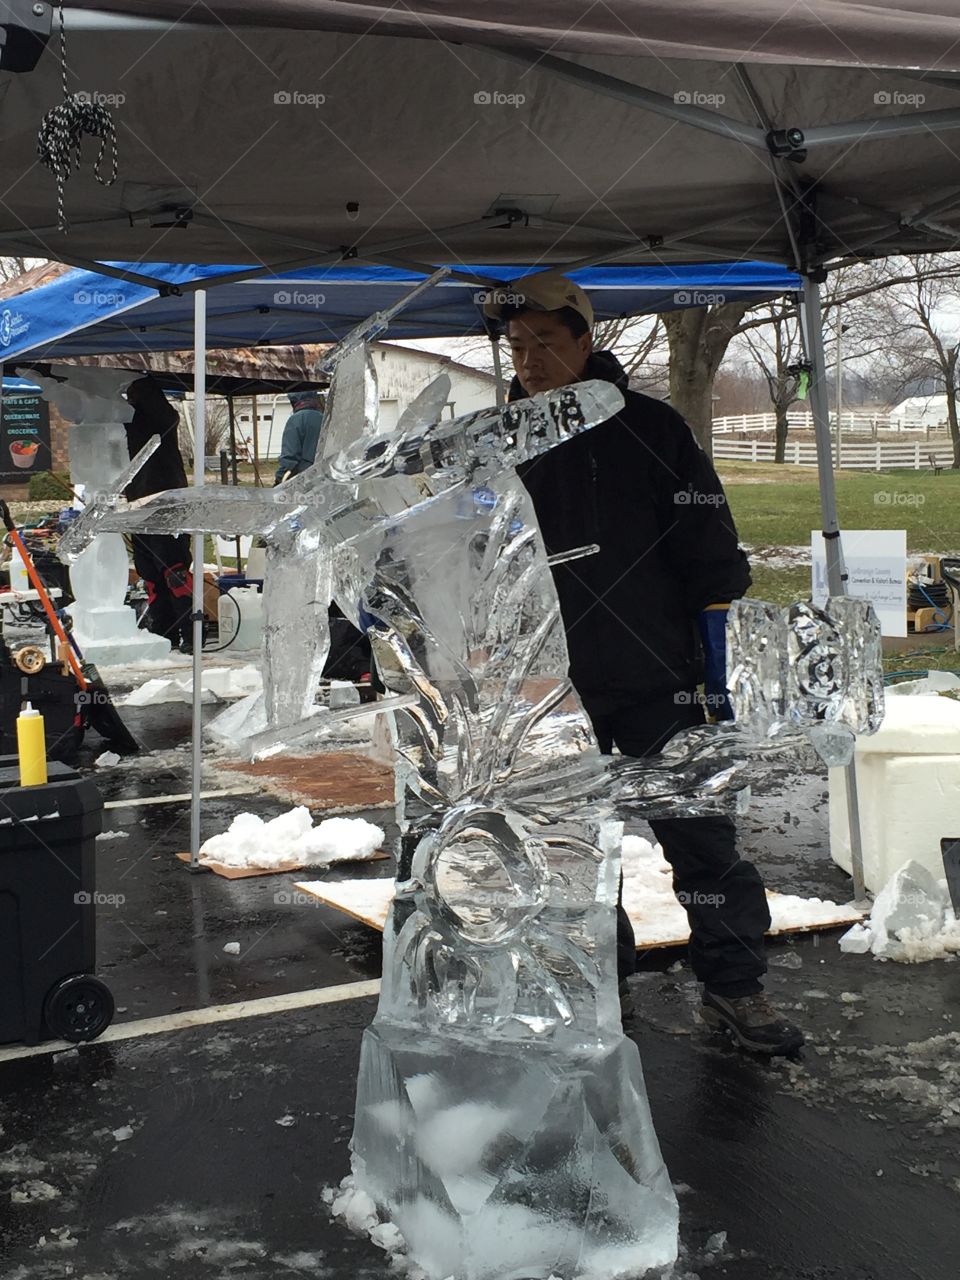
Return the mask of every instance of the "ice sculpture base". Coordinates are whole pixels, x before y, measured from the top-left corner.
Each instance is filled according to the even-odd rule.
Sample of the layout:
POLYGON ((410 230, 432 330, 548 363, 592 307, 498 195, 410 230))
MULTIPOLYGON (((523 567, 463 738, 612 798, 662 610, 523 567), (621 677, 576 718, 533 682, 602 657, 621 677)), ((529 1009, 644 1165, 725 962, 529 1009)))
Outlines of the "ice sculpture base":
POLYGON ((165 638, 137 628, 135 615, 125 607, 120 610, 94 610, 80 618, 74 616, 73 634, 86 662, 108 666, 159 660, 171 655, 171 642, 165 638))
POLYGON ((353 1146, 355 1179, 404 1235, 410 1254, 431 1280, 546 1280, 601 1280, 670 1265, 677 1257, 678 1208, 650 1119, 637 1046, 623 1036, 577 1050, 521 1041, 482 1042, 376 1023, 363 1036, 353 1146))
POLYGON ((172 647, 169 640, 138 628, 136 614, 125 602, 129 573, 128 555, 122 537, 116 533, 100 536, 78 556, 71 567, 70 576, 75 600, 69 611, 73 625, 73 634, 86 660, 95 664, 116 665, 132 662, 163 659, 169 656, 172 647))

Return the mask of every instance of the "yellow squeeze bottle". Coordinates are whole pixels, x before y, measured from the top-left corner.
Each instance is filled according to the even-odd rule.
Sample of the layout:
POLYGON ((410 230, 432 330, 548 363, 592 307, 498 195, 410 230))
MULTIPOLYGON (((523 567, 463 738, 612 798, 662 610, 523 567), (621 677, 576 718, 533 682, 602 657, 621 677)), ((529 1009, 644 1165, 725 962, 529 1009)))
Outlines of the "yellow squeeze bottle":
POLYGON ((20 779, 21 786, 45 785, 48 780, 43 716, 27 701, 17 719, 17 737, 20 779))

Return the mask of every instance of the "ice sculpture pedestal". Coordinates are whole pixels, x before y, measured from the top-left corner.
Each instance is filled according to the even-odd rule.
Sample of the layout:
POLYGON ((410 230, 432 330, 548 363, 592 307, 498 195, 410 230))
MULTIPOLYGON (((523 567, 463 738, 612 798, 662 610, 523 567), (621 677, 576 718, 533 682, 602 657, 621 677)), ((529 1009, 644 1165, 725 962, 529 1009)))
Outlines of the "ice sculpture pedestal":
POLYGON ((410 1252, 432 1280, 453 1276, 460 1280, 540 1280, 598 1275, 642 1275, 647 1269, 671 1264, 676 1258, 677 1205, 653 1130, 636 1046, 622 1035, 559 1054, 554 1046, 424 1034, 421 1030, 378 1023, 363 1034, 353 1149, 357 1180, 400 1228, 410 1252))
POLYGON ((135 612, 124 603, 129 570, 127 552, 120 534, 101 534, 77 559, 70 571, 71 583, 76 600, 70 609, 74 636, 86 661, 96 664, 113 665, 146 660, 156 660, 169 657, 171 644, 166 638, 138 629, 135 612))

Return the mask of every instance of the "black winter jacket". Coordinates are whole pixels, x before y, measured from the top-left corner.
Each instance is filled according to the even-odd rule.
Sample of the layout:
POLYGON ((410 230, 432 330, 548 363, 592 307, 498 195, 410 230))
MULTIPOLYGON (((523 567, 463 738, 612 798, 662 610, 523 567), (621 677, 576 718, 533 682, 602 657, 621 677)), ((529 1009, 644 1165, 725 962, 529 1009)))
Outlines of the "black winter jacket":
POLYGON ((126 425, 128 453, 131 461, 153 435, 160 435, 161 444, 125 490, 125 496, 132 501, 167 490, 186 487, 187 479, 178 439, 179 416, 171 404, 158 415, 139 407, 135 409, 132 421, 126 425))
MULTIPOLYGON (((581 696, 615 704, 623 697, 692 689, 703 676, 696 615, 708 605, 741 597, 750 585, 750 573, 720 481, 685 420, 667 404, 627 389, 627 375, 611 352, 592 354, 583 377, 613 381, 623 392, 626 406, 617 416, 517 468, 534 504, 549 555, 596 542, 600 552, 553 568, 568 645, 571 679, 581 696)), ((521 398, 524 393, 515 378, 509 398, 521 398)))

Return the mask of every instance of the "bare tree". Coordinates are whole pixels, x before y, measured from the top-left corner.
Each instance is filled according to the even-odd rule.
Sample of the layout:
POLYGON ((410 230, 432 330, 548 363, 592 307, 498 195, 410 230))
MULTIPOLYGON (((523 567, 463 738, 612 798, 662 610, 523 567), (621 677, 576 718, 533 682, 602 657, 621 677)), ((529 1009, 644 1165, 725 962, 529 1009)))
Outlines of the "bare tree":
POLYGON ((775 414, 775 462, 784 463, 788 429, 788 410, 799 397, 800 373, 798 366, 801 360, 802 347, 797 310, 795 306, 777 302, 765 304, 754 318, 765 321, 745 332, 744 337, 753 358, 762 373, 775 414))
POLYGON ((662 318, 669 343, 669 384, 671 405, 686 418, 701 446, 709 455, 712 451, 713 386, 715 375, 732 339, 740 330, 745 316, 750 308, 750 303, 741 301, 724 302, 708 306, 690 307, 665 313, 662 318))
POLYGON ((46 260, 37 258, 15 257, 0 257, 0 284, 6 284, 16 279, 30 269, 37 266, 46 265, 46 260))
MULTIPOLYGON (((213 397, 206 399, 204 457, 216 456, 229 436, 229 412, 225 399, 213 397)), ((180 420, 178 431, 178 440, 183 458, 192 463, 194 454, 194 425, 191 407, 184 402, 178 409, 180 420)))
POLYGON ((883 343, 883 361, 889 371, 895 373, 894 385, 902 394, 912 385, 933 384, 945 397, 947 418, 953 452, 953 468, 960 468, 960 417, 957 400, 960 388, 960 259, 956 255, 930 255, 907 259, 913 276, 895 275, 892 268, 888 268, 890 280, 882 295, 878 316, 883 343))
POLYGON ((742 414, 755 414, 765 412, 768 406, 768 392, 766 381, 749 361, 738 363, 729 362, 721 365, 715 376, 713 394, 714 418, 742 414))

